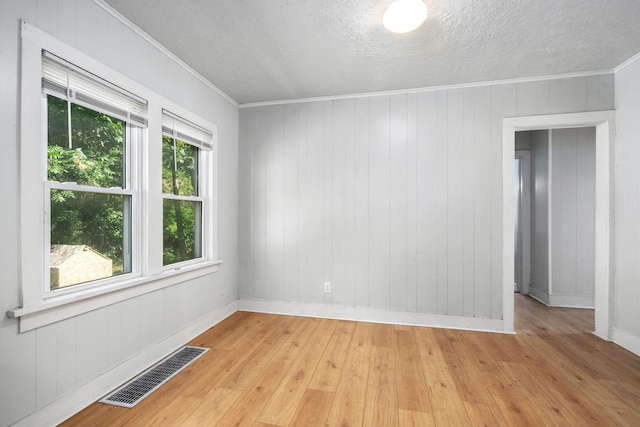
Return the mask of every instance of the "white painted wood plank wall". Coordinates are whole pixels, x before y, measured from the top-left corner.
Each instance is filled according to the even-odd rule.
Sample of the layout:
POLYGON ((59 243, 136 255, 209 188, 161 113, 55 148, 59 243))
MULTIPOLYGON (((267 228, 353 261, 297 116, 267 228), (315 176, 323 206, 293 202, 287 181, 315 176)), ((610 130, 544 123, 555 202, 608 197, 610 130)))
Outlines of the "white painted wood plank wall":
POLYGON ((640 354, 640 280, 640 139, 640 62, 636 61, 615 74, 617 112, 616 117, 616 159, 615 182, 615 222, 616 226, 615 243, 615 330, 614 338, 621 341, 629 348, 640 354))
POLYGON ((551 186, 552 202, 552 255, 553 295, 564 297, 562 305, 591 306, 595 291, 595 128, 551 130, 552 146, 552 182, 551 186))
POLYGON ((510 116, 613 109, 613 75, 605 75, 404 94, 242 108, 240 123, 243 172, 254 178, 241 180, 240 196, 241 266, 240 299, 265 300, 375 308, 393 311, 431 313, 498 319, 502 318, 502 157, 502 118, 510 116), (332 282, 332 294, 322 294, 324 281, 332 282), (263 229, 275 230, 266 240, 263 229), (289 291, 283 296, 283 276, 289 291))
POLYGON ((530 132, 531 168, 532 175, 531 226, 531 275, 530 294, 548 304, 549 300, 549 184, 549 130, 544 130, 530 132))
MULTIPOLYGON (((211 312, 237 300, 237 272, 253 271, 253 266, 238 268, 238 109, 90 0, 3 0, 0 4, 0 77, 3 83, 0 87, 0 125, 3 130, 2 155, 0 159, 0 177, 4 186, 3 199, 4 207, 0 212, 0 270, 2 274, 0 290, 0 313, 19 306, 18 260, 17 256, 19 220, 17 208, 19 204, 17 158, 19 146, 17 133, 18 121, 19 20, 23 19, 155 91, 216 124, 219 132, 218 200, 219 252, 224 261, 216 274, 203 277, 31 331, 19 334, 16 320, 1 316, 0 326, 0 426, 12 424, 88 383, 146 349, 188 327, 211 312)), ((271 270, 275 276, 270 287, 282 282, 282 253, 271 251, 276 255, 268 259, 281 267, 271 270)), ((274 235, 283 228, 283 217, 272 223, 274 235)), ((275 172, 270 178, 282 190, 282 181, 275 172)), ((282 127, 278 125, 272 139, 281 139, 282 127)), ((281 143, 274 143, 282 158, 283 149, 281 143)), ((283 212, 270 205, 268 212, 283 212)), ((254 234, 248 233, 239 241, 243 242, 254 234)), ((242 174, 243 179, 251 179, 251 175, 242 174)), ((242 160, 251 163, 251 156, 242 160)), ((282 241, 281 233, 275 241, 282 241)), ((246 168, 249 174, 256 171, 246 168)))

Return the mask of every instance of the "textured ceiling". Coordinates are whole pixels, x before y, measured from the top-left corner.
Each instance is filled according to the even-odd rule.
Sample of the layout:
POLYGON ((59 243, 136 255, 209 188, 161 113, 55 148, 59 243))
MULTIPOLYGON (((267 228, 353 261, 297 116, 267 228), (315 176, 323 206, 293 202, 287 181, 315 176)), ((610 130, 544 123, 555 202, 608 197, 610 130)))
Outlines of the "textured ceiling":
POLYGON ((430 16, 421 28, 409 34, 391 34, 382 27, 381 18, 389 0, 106 0, 108 4, 137 25, 240 104, 246 103, 373 92, 612 69, 640 51, 640 0, 426 0, 430 16))

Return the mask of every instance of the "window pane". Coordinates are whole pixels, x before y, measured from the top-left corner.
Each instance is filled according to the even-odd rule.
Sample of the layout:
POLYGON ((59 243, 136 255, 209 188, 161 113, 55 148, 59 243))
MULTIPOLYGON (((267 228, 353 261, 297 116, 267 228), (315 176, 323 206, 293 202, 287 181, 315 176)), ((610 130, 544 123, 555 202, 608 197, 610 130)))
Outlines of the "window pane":
POLYGON ((81 106, 71 104, 71 141, 69 137, 68 102, 48 94, 47 100, 48 122, 48 180, 59 182, 74 182, 81 184, 102 187, 120 187, 125 188, 124 161, 124 138, 126 126, 123 121, 81 106))
POLYGON ((61 190, 51 190, 51 236, 50 259, 50 289, 56 289, 98 279, 131 272, 131 196, 61 190))
POLYGON ((190 201, 165 199, 163 202, 163 222, 164 228, 163 243, 163 264, 165 265, 201 257, 202 256, 201 243, 201 214, 202 204, 198 201, 190 201))
POLYGON ((162 183, 163 193, 186 196, 194 196, 198 194, 197 164, 198 154, 198 148, 194 146, 178 140, 163 135, 163 168, 162 183))

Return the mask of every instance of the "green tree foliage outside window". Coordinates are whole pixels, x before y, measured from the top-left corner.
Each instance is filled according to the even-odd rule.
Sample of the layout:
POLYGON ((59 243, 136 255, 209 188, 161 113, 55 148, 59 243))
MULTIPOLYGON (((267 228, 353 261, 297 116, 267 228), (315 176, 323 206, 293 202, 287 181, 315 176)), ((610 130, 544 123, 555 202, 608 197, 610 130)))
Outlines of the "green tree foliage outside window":
MULTIPOLYGON (((48 180, 61 183, 72 182, 82 185, 106 188, 125 187, 125 136, 126 124, 122 121, 96 111, 71 103, 48 94, 47 99, 48 129, 48 153, 47 172, 48 180)), ((130 211, 130 196, 95 192, 52 189, 50 193, 51 204, 50 231, 50 244, 87 245, 113 261, 113 275, 129 272, 131 263, 125 254, 125 230, 125 221, 130 221, 126 213, 130 211)))
MULTIPOLYGON (((202 202, 198 200, 188 200, 165 197, 163 201, 163 264, 167 265, 196 258, 202 256, 201 232, 202 226, 202 202)), ((198 148, 185 142, 164 136, 162 147, 162 187, 164 195, 184 196, 196 199, 199 194, 198 181, 198 148)))

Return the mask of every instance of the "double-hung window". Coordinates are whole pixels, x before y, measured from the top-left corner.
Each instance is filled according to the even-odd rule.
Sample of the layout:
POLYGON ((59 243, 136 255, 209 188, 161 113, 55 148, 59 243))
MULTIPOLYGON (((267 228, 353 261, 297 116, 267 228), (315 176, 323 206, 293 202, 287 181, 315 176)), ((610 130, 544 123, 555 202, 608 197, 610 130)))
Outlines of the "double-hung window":
POLYGON ((210 159, 207 154, 211 151, 213 133, 168 111, 163 110, 162 166, 163 228, 163 266, 202 258, 204 254, 203 238, 206 227, 206 213, 210 208, 205 197, 210 159))
POLYGON ((20 331, 27 331, 215 272, 221 262, 217 254, 216 197, 217 128, 213 123, 30 25, 22 22, 20 133, 20 273, 21 306, 8 311, 8 317, 20 318, 20 331))
POLYGON ((139 215, 138 186, 136 156, 139 131, 146 127, 146 101, 76 67, 45 51, 42 58, 42 86, 47 148, 46 176, 44 193, 45 223, 45 262, 48 266, 45 279, 45 292, 51 291, 137 271, 137 219, 139 215))

